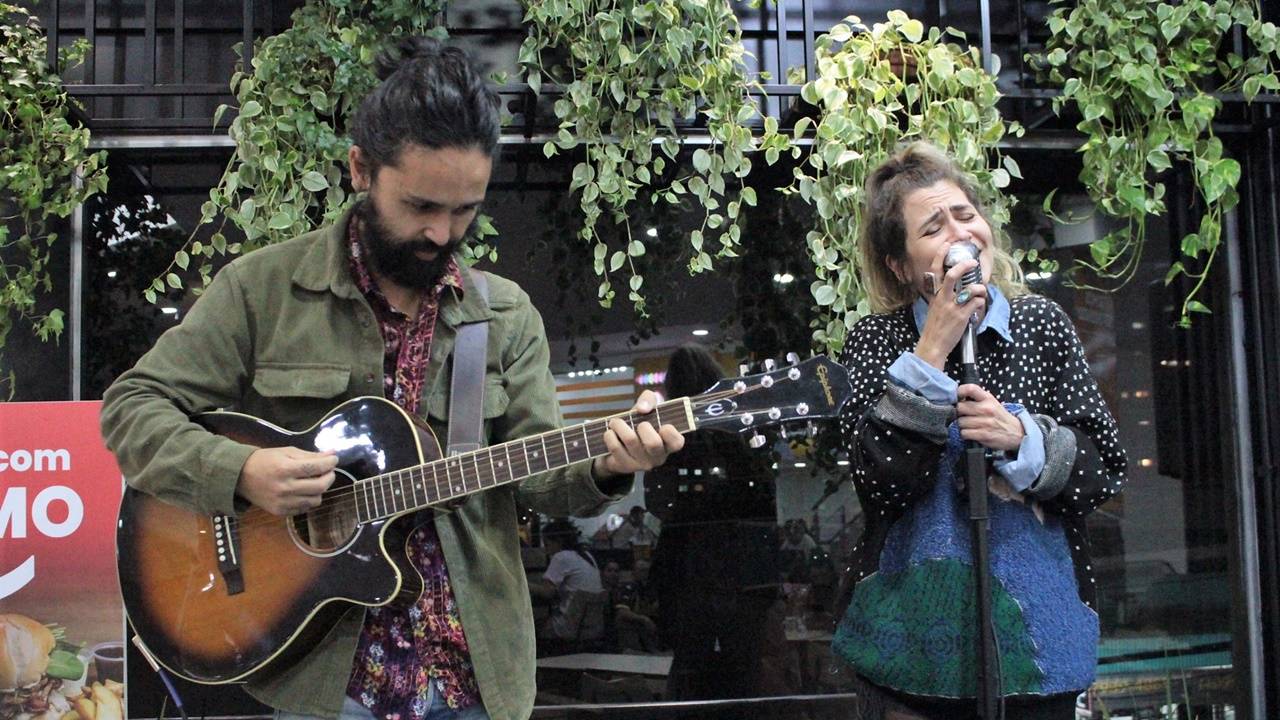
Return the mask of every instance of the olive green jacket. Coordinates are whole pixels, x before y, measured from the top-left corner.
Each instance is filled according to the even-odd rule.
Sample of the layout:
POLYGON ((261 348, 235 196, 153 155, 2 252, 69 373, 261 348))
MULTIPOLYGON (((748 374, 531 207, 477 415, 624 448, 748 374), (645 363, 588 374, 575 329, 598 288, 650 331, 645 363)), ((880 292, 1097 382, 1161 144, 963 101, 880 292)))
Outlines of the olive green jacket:
MULTIPOLYGON (((132 487, 198 512, 231 514, 244 505, 234 494, 240 470, 254 448, 210 433, 188 420, 191 414, 214 409, 234 409, 294 430, 304 430, 344 399, 381 394, 383 386, 383 343, 374 313, 350 277, 345 240, 349 213, 338 224, 250 254, 222 269, 186 317, 105 392, 101 421, 105 439, 132 487)), ((478 494, 436 522, 484 705, 493 720, 528 718, 534 702, 534 624, 517 534, 517 503, 549 515, 588 515, 600 512, 615 496, 605 496, 591 477, 589 461, 478 494)), ((459 324, 489 319, 486 383, 483 410, 485 437, 493 444, 550 430, 561 424, 542 321, 526 294, 514 282, 489 274, 489 308, 465 276, 463 293, 444 292, 419 410, 442 439, 449 405, 449 359, 459 324)), ((249 679, 248 692, 270 706, 292 712, 335 718, 342 704, 364 615, 363 607, 353 607, 327 635, 299 661, 286 669, 269 666, 249 679)))

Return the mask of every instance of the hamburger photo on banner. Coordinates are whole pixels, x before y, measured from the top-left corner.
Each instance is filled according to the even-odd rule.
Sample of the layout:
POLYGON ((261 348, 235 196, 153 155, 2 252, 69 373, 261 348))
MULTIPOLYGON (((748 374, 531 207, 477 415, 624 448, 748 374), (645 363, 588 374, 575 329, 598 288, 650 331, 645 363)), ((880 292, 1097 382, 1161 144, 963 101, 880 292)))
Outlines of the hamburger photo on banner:
POLYGON ((49 627, 27 616, 18 614, 0 614, 0 720, 60 720, 74 711, 75 702, 87 696, 84 684, 85 666, 75 652, 59 647, 59 639, 49 627))

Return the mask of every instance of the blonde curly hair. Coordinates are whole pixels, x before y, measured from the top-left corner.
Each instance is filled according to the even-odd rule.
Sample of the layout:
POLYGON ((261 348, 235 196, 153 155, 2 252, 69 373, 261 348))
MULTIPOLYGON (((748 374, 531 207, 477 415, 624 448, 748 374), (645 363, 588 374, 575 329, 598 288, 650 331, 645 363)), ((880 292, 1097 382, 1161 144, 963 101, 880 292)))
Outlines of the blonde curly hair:
POLYGON ((910 282, 904 282, 891 268, 889 261, 904 262, 907 256, 904 199, 912 192, 932 186, 939 182, 950 182, 958 187, 992 229, 994 258, 991 281, 1008 298, 1028 294, 1023 273, 1010 252, 1008 239, 1002 231, 993 225, 979 197, 973 178, 957 166, 945 153, 929 142, 918 141, 905 146, 871 172, 866 183, 862 225, 859 235, 859 251, 862 259, 861 272, 871 310, 878 313, 893 311, 914 301, 918 292, 910 282))

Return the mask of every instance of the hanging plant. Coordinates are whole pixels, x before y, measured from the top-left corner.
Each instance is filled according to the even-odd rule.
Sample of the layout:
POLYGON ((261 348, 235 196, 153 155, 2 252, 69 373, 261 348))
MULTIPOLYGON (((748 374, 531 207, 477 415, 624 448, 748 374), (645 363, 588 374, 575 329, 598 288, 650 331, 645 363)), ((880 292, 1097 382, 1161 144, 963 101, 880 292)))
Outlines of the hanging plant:
MULTIPOLYGON (((224 174, 201 209, 201 221, 165 272, 154 280, 145 294, 152 303, 165 287, 182 288, 181 273, 194 264, 203 286, 208 283, 214 257, 238 254, 296 236, 336 220, 356 199, 344 183, 350 141, 346 129, 362 98, 377 85, 373 62, 381 46, 411 33, 444 38, 444 29, 431 26, 445 3, 404 0, 370 3, 359 0, 314 0, 294 12, 288 30, 256 42, 250 69, 240 63, 230 82, 237 101, 237 115, 228 130, 237 147, 224 174), (245 242, 228 244, 222 229, 228 219, 244 232, 245 242), (197 232, 221 213, 223 224, 205 241, 197 240, 197 232)), ((481 238, 496 234, 486 218, 476 225, 481 238)), ((491 250, 481 242, 467 245, 472 252, 483 254, 491 250)), ((228 106, 221 106, 215 116, 215 125, 228 106)))
POLYGON ((1179 325, 1189 326, 1192 313, 1210 311, 1197 297, 1203 286, 1220 245, 1222 212, 1236 206, 1240 164, 1224 155, 1222 144, 1211 128, 1222 103, 1213 93, 1243 92, 1250 101, 1263 89, 1280 90, 1276 69, 1277 30, 1273 24, 1261 22, 1259 5, 1252 0, 1187 1, 1174 4, 1152 0, 1085 0, 1073 8, 1059 8, 1047 19, 1051 33, 1043 54, 1029 58, 1049 81, 1063 87, 1054 107, 1060 114, 1067 105, 1075 106, 1082 118, 1076 128, 1085 134, 1080 178, 1101 212, 1124 221, 1124 226, 1090 245, 1091 259, 1080 264, 1113 287, 1123 286, 1136 273, 1146 240, 1146 218, 1165 213, 1165 186, 1157 177, 1179 161, 1188 163, 1204 210, 1198 231, 1183 237, 1180 244, 1181 256, 1166 273, 1166 284, 1183 275, 1194 283, 1182 302, 1179 325), (1222 47, 1236 29, 1242 29, 1256 52, 1247 59, 1222 47))
POLYGON ((561 87, 564 93, 553 103, 560 130, 556 139, 543 145, 547 157, 582 146, 586 157, 573 168, 570 190, 578 195, 583 221, 577 237, 592 249, 594 273, 602 279, 596 293, 601 305, 610 306, 615 296, 612 280, 619 271, 627 275, 628 297, 640 315, 645 315, 644 274, 634 261, 646 253, 646 237, 632 232, 629 217, 636 202, 686 204, 702 209, 702 221, 687 236, 693 250, 688 269, 695 273, 711 269, 715 258, 735 256, 740 237, 740 203, 755 204, 755 193, 743 183, 752 166, 748 154, 756 147, 747 124, 758 114, 749 94, 752 85, 745 67, 740 25, 729 1, 681 2, 674 0, 548 0, 523 2, 529 35, 519 51, 519 61, 535 94, 546 80, 561 87), (709 144, 692 150, 689 166, 679 161, 687 133, 680 126, 705 123, 709 144), (622 228, 615 243, 596 227, 602 221, 622 228))
MULTIPOLYGON (((859 278, 860 258, 856 248, 867 175, 902 143, 926 138, 946 150, 965 171, 972 173, 996 228, 1008 218, 1008 201, 996 191, 1021 174, 1015 161, 992 150, 1007 132, 1023 133, 1017 124, 1006 125, 995 106, 1000 96, 992 76, 981 68, 979 51, 942 40, 945 33, 962 40, 961 32, 931 28, 926 36, 923 24, 900 11, 890 11, 886 21, 867 28, 856 15, 847 18, 815 41, 816 77, 802 88, 801 99, 817 107, 818 117, 812 150, 795 171, 794 183, 789 189, 814 206, 816 226, 805 237, 817 276, 810 287, 818 312, 811 324, 815 347, 835 352, 842 347, 846 333, 869 309, 859 278)), ((793 129, 794 138, 799 139, 814 122, 802 116, 793 129)))
MULTIPOLYGON (((574 367, 583 359, 589 368, 598 367, 599 334, 609 312, 596 303, 592 247, 567 237, 580 226, 582 219, 576 199, 561 195, 547 206, 545 229, 530 246, 527 257, 531 267, 550 263, 556 292, 551 306, 563 329, 562 339, 568 341, 567 362, 574 367)), ((681 281, 683 263, 692 251, 687 241, 690 217, 672 205, 642 203, 637 206, 628 219, 645 236, 647 253, 632 259, 637 273, 646 278, 646 287, 652 294, 643 315, 631 314, 626 345, 634 347, 658 334, 667 320, 670 308, 679 306, 686 289, 681 281)), ((612 245, 625 244, 625 228, 613 224, 597 228, 601 239, 612 245)))
MULTIPOLYGON (((43 342, 61 335, 65 315, 59 308, 42 313, 36 307, 38 296, 52 290, 52 279, 49 273, 50 249, 59 236, 49 228, 55 218, 66 218, 87 198, 106 189, 105 152, 89 152, 90 130, 72 123, 73 101, 68 97, 58 73, 80 62, 90 48, 84 40, 60 51, 60 70, 47 66, 48 41, 36 18, 28 10, 0 3, 0 159, 0 350, 14 326, 26 323, 43 342)), ((12 375, 0 384, 12 385, 12 375)))

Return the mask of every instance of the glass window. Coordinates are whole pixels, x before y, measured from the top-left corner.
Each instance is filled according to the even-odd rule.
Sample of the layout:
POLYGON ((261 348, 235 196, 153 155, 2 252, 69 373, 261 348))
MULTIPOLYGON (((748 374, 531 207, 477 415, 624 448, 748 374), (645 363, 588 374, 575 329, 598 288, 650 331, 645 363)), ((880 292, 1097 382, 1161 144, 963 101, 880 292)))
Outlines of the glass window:
MULTIPOLYGON (((531 584, 543 583, 560 553, 571 550, 588 587, 533 600, 539 622, 539 704, 787 698, 791 711, 805 704, 849 712, 851 678, 829 648, 845 566, 864 525, 842 459, 803 427, 765 432, 763 447, 752 449, 745 435, 698 432, 668 466, 643 475, 629 494, 597 517, 574 519, 573 547, 547 534, 547 518, 522 515, 523 556, 531 584)), ((1235 569, 1229 508, 1234 478, 1220 441, 1231 434, 1218 336, 1225 313, 1204 317, 1189 331, 1172 328, 1181 287, 1164 285, 1172 243, 1190 223, 1178 216, 1150 225, 1150 251, 1133 279, 1115 294, 1072 289, 1065 281, 1070 259, 1088 257, 1088 243, 1109 228, 1096 217, 1068 226, 1039 213, 1042 189, 1074 162, 1071 155, 1024 150, 1018 155, 1027 178, 1009 231, 1018 245, 1061 262, 1057 273, 1029 273, 1031 288, 1058 301, 1073 319, 1128 452, 1130 481, 1124 494, 1095 513, 1089 522, 1102 630, 1098 683, 1080 702, 1100 717, 1181 705, 1202 716, 1236 702, 1231 646, 1235 569)), ((559 186, 562 168, 529 150, 511 148, 501 161, 486 207, 501 235, 496 271, 522 284, 544 316, 563 408, 570 423, 625 409, 647 387, 673 397, 698 393, 707 383, 671 391, 671 357, 683 344, 699 343, 708 350, 717 376, 733 377, 744 358, 778 357, 790 349, 807 356, 809 270, 803 258, 804 209, 762 197, 748 223, 743 258, 708 276, 687 277, 682 233, 693 216, 683 212, 637 212, 632 227, 652 241, 645 271, 654 315, 638 327, 626 302, 607 312, 593 305, 597 280, 566 236, 574 231, 572 203, 559 186)), ((114 152, 111 191, 86 208, 84 396, 93 398, 183 313, 191 298, 176 292, 151 307, 140 293, 191 231, 201 204, 225 163, 225 152, 197 155, 114 152)), ((163 694, 136 662, 139 708, 163 694)), ((1057 200, 1061 215, 1088 208, 1082 193, 1067 187, 1057 200)))

